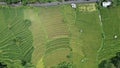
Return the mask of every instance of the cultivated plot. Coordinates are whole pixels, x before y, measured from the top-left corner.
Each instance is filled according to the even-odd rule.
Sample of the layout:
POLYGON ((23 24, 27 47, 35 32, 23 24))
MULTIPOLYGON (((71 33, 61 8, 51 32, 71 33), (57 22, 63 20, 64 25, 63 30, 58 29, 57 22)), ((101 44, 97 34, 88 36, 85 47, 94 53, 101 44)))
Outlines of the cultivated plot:
POLYGON ((62 11, 62 7, 60 6, 53 6, 49 7, 37 7, 32 9, 32 8, 24 10, 25 14, 24 12, 24 17, 32 22, 32 24, 30 28, 31 32, 32 30, 33 38, 33 45, 35 48, 34 53, 33 51, 32 62, 39 67, 37 64, 41 62, 42 65, 43 63, 45 67, 50 68, 51 66, 55 66, 55 65, 64 61, 68 61, 69 60, 66 56, 70 53, 70 46, 69 41, 70 41, 68 28, 66 24, 64 23, 63 18, 64 18, 61 11, 62 11), (61 54, 61 56, 65 56, 60 58, 62 59, 60 59, 56 57, 60 57, 59 54, 61 54), (55 57, 52 59, 47 59, 50 57, 55 57), (51 62, 52 64, 48 63, 51 62), (42 59, 42 63, 41 61, 42 59), (64 52, 65 51, 67 52, 64 52))
POLYGON ((5 63, 5 65, 6 63, 8 68, 11 67, 17 67, 21 65, 20 63, 24 61, 25 62, 29 62, 31 61, 32 51, 33 53, 32 39, 32 35, 28 28, 29 28, 29 27, 31 23, 30 21, 24 19, 23 16, 24 18, 23 13, 23 9, 21 8, 16 8, 11 7, 7 8, 1 8, 0 13, 0 21, 1 19, 0 26, 0 61, 5 63))

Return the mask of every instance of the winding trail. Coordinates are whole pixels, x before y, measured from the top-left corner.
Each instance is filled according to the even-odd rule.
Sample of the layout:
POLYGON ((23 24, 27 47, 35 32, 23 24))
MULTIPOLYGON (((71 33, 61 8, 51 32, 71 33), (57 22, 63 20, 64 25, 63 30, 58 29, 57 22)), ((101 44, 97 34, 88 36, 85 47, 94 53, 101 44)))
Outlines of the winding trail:
POLYGON ((103 24, 100 11, 99 9, 99 15, 100 23, 102 34, 102 42, 101 46, 97 52, 101 52, 100 51, 103 47, 104 43, 103 43, 105 38, 105 34, 103 28, 103 24))
POLYGON ((97 52, 97 56, 96 61, 98 61, 98 57, 100 52, 102 49, 104 45, 105 35, 105 33, 103 29, 103 25, 102 18, 100 10, 98 10, 99 17, 101 30, 102 40, 101 38, 102 42, 101 40, 101 45, 97 52))

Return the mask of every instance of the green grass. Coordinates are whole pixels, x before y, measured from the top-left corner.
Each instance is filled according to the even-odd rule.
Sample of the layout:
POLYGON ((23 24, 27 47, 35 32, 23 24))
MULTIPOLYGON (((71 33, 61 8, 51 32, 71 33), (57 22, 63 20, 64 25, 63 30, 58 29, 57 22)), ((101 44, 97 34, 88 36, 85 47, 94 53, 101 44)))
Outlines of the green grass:
POLYGON ((56 65, 55 64, 56 61, 60 63, 61 61, 61 60, 65 59, 65 57, 61 57, 61 59, 57 58, 53 58, 57 60, 55 61, 54 61, 50 59, 46 61, 43 61, 46 60, 46 57, 54 57, 50 54, 56 54, 56 57, 59 57, 57 52, 61 53, 61 56, 65 56, 70 52, 69 47, 70 49, 69 43, 70 39, 69 41, 69 34, 68 29, 66 25, 63 21, 63 17, 61 11, 62 11, 62 7, 60 6, 53 6, 49 7, 36 7, 32 9, 31 8, 29 9, 25 9, 24 12, 24 18, 32 21, 30 29, 33 35, 33 45, 35 48, 35 49, 32 55, 32 62, 36 65, 37 65, 38 68, 40 66, 36 64, 38 64, 40 62, 45 62, 43 63, 47 66, 44 66, 49 68, 49 65, 46 64, 51 61, 52 65, 56 65), (62 49, 66 50, 66 51, 63 55, 63 51, 62 49), (43 60, 41 60, 42 58, 43 60))
POLYGON ((82 30, 84 31, 78 34, 80 34, 79 36, 79 40, 81 40, 82 45, 80 45, 82 50, 84 54, 84 58, 81 60, 78 61, 81 63, 81 66, 83 66, 83 68, 87 68, 88 65, 90 68, 97 68, 97 51, 99 50, 101 43, 101 31, 100 27, 101 29, 100 24, 100 22, 98 16, 98 11, 94 11, 96 12, 86 13, 82 12, 84 13, 78 12, 77 16, 78 15, 77 19, 78 18, 75 24, 75 27, 76 25, 79 30, 83 29, 82 30), (80 62, 81 61, 83 60, 86 59, 84 62, 80 62))
POLYGON ((27 8, 24 10, 24 18, 30 20, 31 20, 32 24, 31 22, 30 31, 32 32, 33 40, 33 45, 35 49, 34 50, 32 56, 32 63, 35 65, 39 62, 44 55, 45 49, 44 45, 46 42, 46 34, 44 30, 44 27, 39 16, 38 15, 39 11, 38 13, 38 9, 33 8, 35 9, 27 8))
MULTIPOLYGON (((79 11, 79 6, 78 9, 74 10, 69 6, 67 8, 65 5, 65 8, 63 12, 64 12, 65 18, 65 20, 69 23, 67 23, 69 27, 69 31, 71 32, 71 45, 70 45, 73 50, 72 53, 73 51, 73 59, 72 57, 74 66, 73 68, 97 68, 97 52, 100 47, 101 43, 101 31, 100 22, 98 17, 98 13, 97 9, 96 11, 88 12, 90 11, 79 11), (83 30, 83 32, 80 32, 80 30, 83 30), (80 61, 84 60, 84 62, 82 62, 80 61)), ((83 6, 84 8, 84 3, 83 6)))
POLYGON ((61 48, 69 48, 69 44, 70 46, 69 42, 69 38, 59 38, 48 42, 45 46, 46 50, 45 54, 49 54, 51 52, 61 48))
POLYGON ((120 6, 116 6, 118 7, 112 7, 105 9, 106 8, 101 8, 100 10, 102 17, 103 26, 103 30, 105 35, 104 44, 100 53, 99 60, 109 59, 110 58, 114 56, 115 56, 116 53, 120 51, 119 43, 120 44, 119 42, 120 40, 119 36, 120 38, 120 21, 119 23, 120 19, 120 15, 119 14, 120 10, 120 6), (116 40, 114 37, 116 34, 118 37, 116 40))

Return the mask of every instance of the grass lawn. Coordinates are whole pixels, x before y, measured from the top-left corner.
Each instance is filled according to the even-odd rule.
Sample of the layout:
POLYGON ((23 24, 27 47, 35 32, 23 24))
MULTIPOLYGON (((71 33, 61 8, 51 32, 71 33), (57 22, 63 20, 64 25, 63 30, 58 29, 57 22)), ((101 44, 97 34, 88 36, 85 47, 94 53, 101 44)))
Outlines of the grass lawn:
POLYGON ((98 11, 96 8, 95 10, 95 5, 89 6, 87 6, 92 4, 78 4, 78 8, 75 10, 70 7, 71 6, 66 7, 66 5, 64 8, 65 22, 66 20, 69 27, 69 30, 71 34, 70 36, 71 40, 71 45, 70 45, 73 50, 72 52, 73 56, 72 61, 73 59, 74 68, 97 68, 97 52, 100 47, 101 43, 101 30, 100 23, 98 15, 98 11), (90 11, 88 11, 88 8, 94 8, 94 10, 90 11), (80 7, 85 7, 84 10, 84 11, 80 9, 82 8, 80 7))
POLYGON ((109 59, 110 58, 114 56, 115 56, 116 53, 120 51, 119 43, 120 44, 119 42, 120 40, 119 36, 120 38, 120 6, 116 6, 118 7, 103 8, 100 9, 101 15, 102 16, 103 28, 105 35, 104 45, 103 46, 99 56, 99 60, 109 59), (116 34, 117 38, 115 39, 114 37, 116 34))

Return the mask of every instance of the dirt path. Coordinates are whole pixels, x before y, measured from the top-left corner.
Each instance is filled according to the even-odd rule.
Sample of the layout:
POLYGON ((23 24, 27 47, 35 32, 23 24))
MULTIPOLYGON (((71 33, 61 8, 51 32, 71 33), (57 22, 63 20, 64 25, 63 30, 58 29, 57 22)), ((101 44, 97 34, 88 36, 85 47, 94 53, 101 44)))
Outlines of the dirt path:
MULTIPOLYGON (((78 3, 85 3, 96 2, 98 0, 80 0, 76 1, 67 1, 57 2, 45 3, 38 3, 38 2, 31 4, 27 4, 27 6, 51 6, 58 5, 65 4, 78 3)), ((11 4, 11 6, 18 6, 23 5, 19 3, 17 4, 11 4)), ((0 5, 7 5, 7 3, 5 2, 0 2, 0 5)))
POLYGON ((84 0, 79 0, 77 1, 73 1, 61 2, 57 2, 45 3, 40 4, 40 3, 31 4, 27 4, 27 6, 51 6, 64 4, 79 3, 85 3, 96 2, 96 0, 88 0, 90 1, 84 0))

